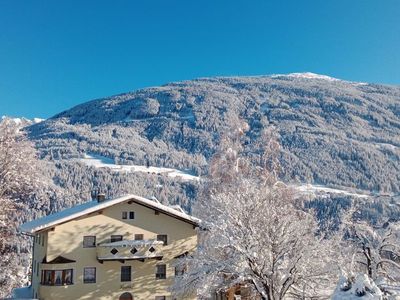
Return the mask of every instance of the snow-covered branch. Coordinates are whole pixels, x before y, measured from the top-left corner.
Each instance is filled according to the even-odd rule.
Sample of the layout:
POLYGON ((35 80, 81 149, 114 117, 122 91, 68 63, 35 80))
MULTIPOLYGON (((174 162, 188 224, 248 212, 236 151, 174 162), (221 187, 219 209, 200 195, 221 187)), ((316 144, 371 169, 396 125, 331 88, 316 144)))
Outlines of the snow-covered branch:
POLYGON ((246 155, 243 155, 244 148, 239 142, 240 138, 232 138, 230 144, 226 142, 223 149, 214 157, 210 178, 203 194, 198 200, 195 212, 202 220, 203 231, 201 232, 199 249, 191 256, 185 259, 188 272, 177 280, 173 288, 174 294, 182 296, 190 292, 197 292, 200 297, 209 297, 213 293, 222 292, 238 286, 245 286, 260 298, 271 300, 282 299, 290 292, 295 295, 300 289, 303 294, 317 296, 323 289, 317 289, 328 283, 333 270, 330 265, 329 243, 317 235, 318 226, 313 214, 301 209, 301 204, 291 188, 278 181, 279 165, 275 155, 278 146, 274 135, 268 132, 266 142, 266 153, 259 157, 259 165, 252 164, 246 155))

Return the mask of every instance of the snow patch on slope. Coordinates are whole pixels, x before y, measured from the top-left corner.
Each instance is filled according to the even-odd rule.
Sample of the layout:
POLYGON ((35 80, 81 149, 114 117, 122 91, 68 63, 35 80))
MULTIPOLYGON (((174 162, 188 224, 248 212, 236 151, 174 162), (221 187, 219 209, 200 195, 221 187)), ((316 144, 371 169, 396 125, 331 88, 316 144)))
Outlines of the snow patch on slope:
POLYGON ((323 75, 317 74, 310 72, 306 72, 304 73, 291 73, 286 75, 286 76, 291 77, 298 78, 315 79, 319 79, 331 81, 338 81, 340 80, 326 75, 323 75))
POLYGON ((326 75, 318 74, 310 72, 302 72, 304 73, 299 73, 279 74, 274 74, 269 77, 273 78, 286 77, 292 78, 309 79, 313 79, 329 81, 334 82, 347 82, 356 85, 367 85, 367 83, 363 82, 356 82, 343 80, 332 77, 326 75))
POLYGON ((125 172, 129 173, 134 172, 139 172, 158 175, 166 175, 173 178, 177 177, 183 180, 190 181, 194 180, 196 181, 200 180, 200 177, 189 174, 177 169, 157 167, 138 165, 121 165, 115 164, 114 160, 100 155, 90 153, 83 156, 85 157, 79 160, 88 165, 97 168, 108 168, 116 172, 125 172))
POLYGON ((346 196, 350 196, 360 198, 367 198, 371 196, 372 195, 361 193, 353 192, 348 190, 342 189, 330 188, 325 186, 319 185, 303 184, 305 185, 298 185, 294 186, 294 188, 303 194, 309 194, 314 195, 319 193, 338 194, 342 194, 346 196))
MULTIPOLYGON (((129 173, 134 172, 139 172, 158 175, 166 175, 173 178, 177 177, 189 181, 194 180, 199 181, 200 177, 189 174, 177 169, 158 167, 138 165, 129 165, 115 164, 113 159, 96 154, 91 153, 87 153, 79 160, 89 166, 97 168, 108 168, 116 172, 125 172, 129 173)), ((293 187, 302 194, 309 194, 314 195, 322 193, 331 194, 342 194, 347 196, 351 196, 359 198, 367 198, 371 196, 370 194, 351 191, 348 189, 342 189, 332 188, 320 185, 304 184, 299 185, 294 185, 293 187)))
POLYGON ((36 117, 32 119, 32 122, 35 124, 45 121, 45 119, 41 118, 36 118, 36 117))
POLYGON ((303 73, 297 73, 281 74, 277 74, 271 75, 271 78, 286 77, 298 78, 313 79, 318 79, 332 81, 339 81, 341 80, 325 75, 316 74, 311 72, 305 72, 303 73))
POLYGON ((400 147, 394 144, 390 143, 373 143, 373 145, 379 148, 385 149, 389 149, 393 151, 399 150, 400 148, 400 147))

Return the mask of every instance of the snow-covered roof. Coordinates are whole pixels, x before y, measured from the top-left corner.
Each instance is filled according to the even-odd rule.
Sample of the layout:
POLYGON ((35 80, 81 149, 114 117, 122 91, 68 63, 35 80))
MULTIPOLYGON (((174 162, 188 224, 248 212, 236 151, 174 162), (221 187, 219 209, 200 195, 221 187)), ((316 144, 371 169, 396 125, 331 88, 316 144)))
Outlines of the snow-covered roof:
POLYGON ((118 204, 129 201, 132 201, 136 203, 147 207, 194 225, 199 225, 200 220, 183 212, 157 202, 135 195, 128 195, 100 202, 93 200, 61 211, 23 224, 19 228, 20 231, 28 233, 34 233, 48 229, 55 226, 72 220, 83 216, 109 207, 118 204))

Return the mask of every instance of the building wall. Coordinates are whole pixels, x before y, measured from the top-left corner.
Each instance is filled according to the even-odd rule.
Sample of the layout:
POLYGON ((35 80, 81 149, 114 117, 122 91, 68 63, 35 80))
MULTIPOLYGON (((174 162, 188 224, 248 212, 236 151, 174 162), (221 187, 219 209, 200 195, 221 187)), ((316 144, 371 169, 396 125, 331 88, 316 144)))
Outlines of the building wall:
POLYGON ((35 251, 35 257, 40 257, 47 254, 47 261, 51 261, 59 255, 77 262, 60 265, 53 265, 41 264, 41 269, 73 269, 74 277, 74 285, 56 286, 39 285, 40 299, 46 300, 51 299, 118 299, 123 292, 131 292, 135 300, 148 300, 155 299, 155 296, 169 296, 168 288, 173 282, 175 278, 175 271, 172 265, 175 257, 188 251, 193 251, 197 244, 197 238, 196 231, 192 225, 161 213, 157 215, 154 210, 135 203, 122 203, 105 209, 100 213, 96 213, 56 226, 53 230, 47 231, 48 236, 47 251, 35 251), (83 248, 83 235, 96 235, 96 243, 109 242, 110 235, 123 235, 123 239, 134 239, 134 234, 143 234, 145 239, 156 239, 157 234, 168 234, 168 245, 164 246, 160 245, 163 256, 163 260, 129 261, 122 262, 116 261, 110 261, 98 262, 96 256, 96 248, 83 248), (96 283, 83 284, 83 267, 96 267, 96 283), (128 283, 120 282, 120 266, 132 266, 132 281, 128 283), (167 264, 167 279, 155 279, 156 264, 167 264), (122 220, 122 211, 135 211, 135 219, 122 220))
POLYGON ((33 236, 33 247, 32 270, 31 276, 32 286, 32 297, 37 299, 39 290, 41 277, 41 267, 43 259, 46 256, 48 236, 46 231, 33 236))

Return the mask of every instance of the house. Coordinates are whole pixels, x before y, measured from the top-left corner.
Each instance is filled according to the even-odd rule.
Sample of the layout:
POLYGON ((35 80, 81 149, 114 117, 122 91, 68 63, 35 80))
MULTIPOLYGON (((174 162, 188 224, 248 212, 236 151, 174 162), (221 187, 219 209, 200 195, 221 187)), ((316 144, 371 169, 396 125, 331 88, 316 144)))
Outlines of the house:
POLYGON ((197 243, 197 230, 199 220, 187 214, 180 208, 163 205, 156 201, 133 195, 107 200, 100 194, 97 199, 24 224, 19 228, 22 232, 32 235, 34 239, 32 266, 32 284, 29 288, 32 298, 45 299, 83 299, 158 300, 171 299, 168 289, 182 272, 174 267, 174 263, 178 257, 195 250, 197 243))

